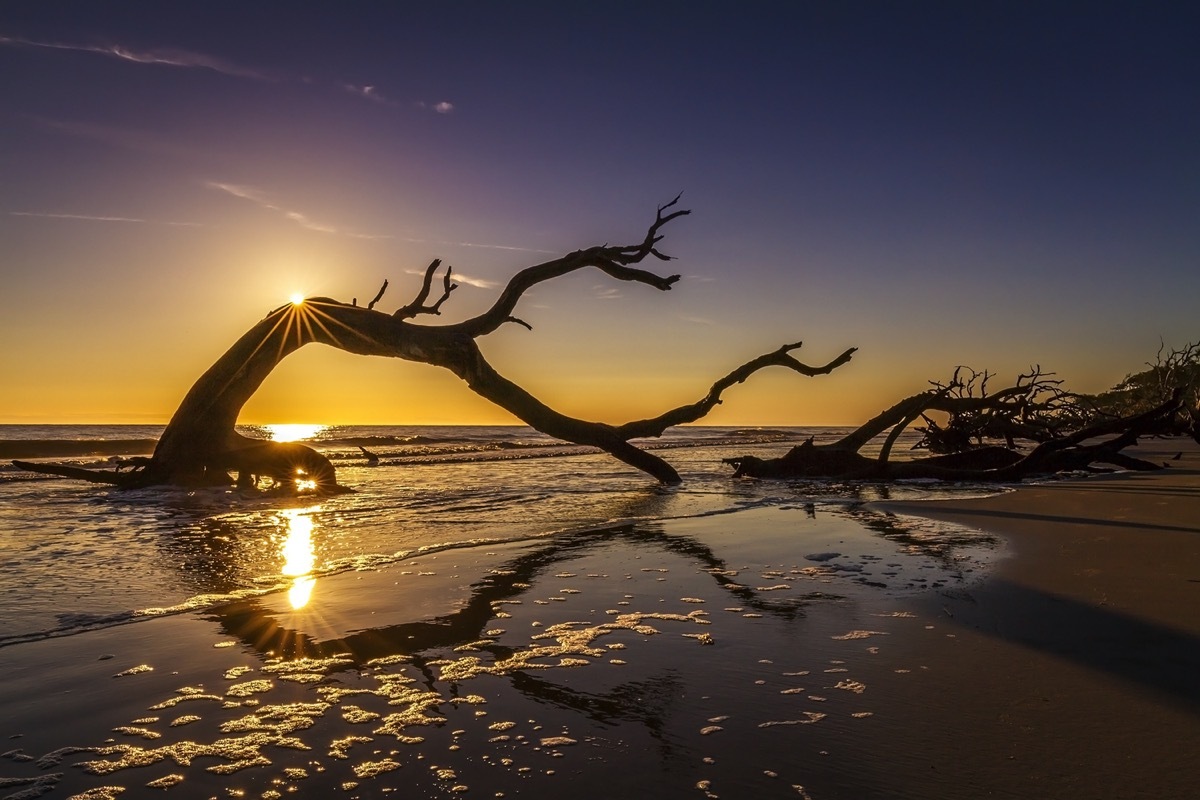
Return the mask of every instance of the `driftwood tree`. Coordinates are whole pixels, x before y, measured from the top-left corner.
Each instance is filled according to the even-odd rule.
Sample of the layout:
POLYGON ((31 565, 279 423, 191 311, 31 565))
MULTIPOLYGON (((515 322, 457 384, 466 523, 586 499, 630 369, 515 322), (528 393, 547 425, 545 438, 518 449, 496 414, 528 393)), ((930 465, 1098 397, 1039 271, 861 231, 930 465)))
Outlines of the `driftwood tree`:
POLYGON ((956 367, 949 382, 931 381, 934 394, 946 398, 951 405, 942 424, 924 412, 919 415, 926 425, 914 428, 923 435, 913 449, 924 449, 933 454, 959 453, 979 448, 992 441, 1002 441, 1009 450, 1016 450, 1018 440, 1047 441, 1078 429, 1094 419, 1096 411, 1088 400, 1062 388, 1063 381, 1053 377, 1053 373, 1044 373, 1039 365, 1018 376, 1013 386, 1005 388, 999 395, 991 397, 988 384, 995 375, 985 370, 981 372, 965 366, 956 367), (976 398, 980 401, 954 404, 953 400, 970 401, 976 398))
POLYGON ((284 484, 319 490, 337 489, 335 469, 326 457, 306 445, 249 439, 234 430, 241 409, 281 360, 307 344, 322 343, 356 354, 393 357, 444 367, 465 381, 470 389, 504 408, 538 431, 569 442, 596 447, 666 483, 678 483, 679 475, 668 462, 630 443, 631 439, 660 436, 667 428, 701 419, 720 403, 723 391, 767 366, 781 366, 807 376, 824 375, 851 360, 853 347, 823 366, 806 366, 790 354, 801 344, 788 344, 743 364, 714 383, 702 399, 650 418, 617 425, 582 420, 557 412, 499 373, 485 360, 476 340, 510 323, 531 327, 513 314, 522 295, 535 285, 585 268, 597 268, 613 279, 641 283, 666 292, 679 280, 679 275, 662 276, 636 266, 647 259, 671 260, 658 249, 663 226, 690 211, 675 208, 678 197, 659 209, 643 240, 631 245, 591 247, 524 269, 512 277, 494 304, 481 315, 453 324, 433 326, 413 323, 415 317, 438 314, 456 287, 449 266, 442 273, 440 296, 430 301, 441 260, 434 260, 425 271, 423 283, 415 299, 390 314, 375 310, 387 287, 387 281, 366 308, 319 296, 275 309, 243 335, 193 385, 165 429, 152 456, 137 463, 132 471, 104 471, 41 463, 13 462, 24 469, 126 487, 140 487, 163 484, 228 485, 236 474, 239 484, 252 485, 262 475, 284 484))
POLYGON ((1019 378, 1015 385, 990 394, 986 390, 987 374, 959 368, 950 383, 933 382, 933 388, 902 400, 835 442, 817 445, 811 439, 778 458, 765 459, 747 455, 725 459, 739 477, 860 479, 884 481, 923 478, 958 481, 1018 481, 1028 476, 1093 468, 1096 463, 1137 470, 1160 469, 1159 465, 1122 453, 1141 438, 1167 433, 1189 435, 1200 441, 1200 431, 1186 422, 1182 390, 1177 390, 1164 401, 1138 414, 1123 417, 1087 412, 1086 402, 1080 405, 1037 368, 1019 378), (919 418, 927 422, 921 444, 939 454, 928 457, 894 462, 889 458, 899 435, 919 418), (878 436, 885 436, 877 458, 866 457, 859 452, 878 436), (950 420, 942 427, 927 415, 931 412, 943 412, 950 420), (1021 450, 1018 438, 1035 445, 1027 453, 1021 450), (990 439, 1005 439, 1005 445, 987 444, 990 439))

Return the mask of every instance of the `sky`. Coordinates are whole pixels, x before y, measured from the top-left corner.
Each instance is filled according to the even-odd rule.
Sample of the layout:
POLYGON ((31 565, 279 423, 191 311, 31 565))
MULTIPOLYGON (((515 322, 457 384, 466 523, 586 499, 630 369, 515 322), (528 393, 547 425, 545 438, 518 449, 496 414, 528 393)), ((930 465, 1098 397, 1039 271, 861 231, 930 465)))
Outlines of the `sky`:
MULTIPOLYGON (((679 193, 692 214, 669 223, 661 248, 678 260, 649 267, 684 277, 669 293, 584 271, 535 287, 515 310, 534 330, 510 324, 478 342, 493 366, 565 414, 617 423, 697 400, 727 370, 785 343, 804 341, 799 358, 818 365, 855 345, 856 359, 827 377, 807 378, 774 368, 731 390, 706 423, 736 425, 856 424, 964 364, 996 373, 995 388, 1036 363, 1080 391, 1098 391, 1143 368, 1159 349, 1200 339, 1200 14, 1182 2, 502 2, 75 2, 4 0, 0 23, 0 423, 166 423, 192 382, 248 328, 295 293, 364 302, 388 279, 383 311, 411 301, 432 258, 452 264, 462 285, 429 324, 453 323, 482 311, 517 270, 587 246, 640 242, 658 207, 679 193)), ((243 409, 243 423, 507 424, 517 421, 432 365, 350 355, 315 344, 287 358, 243 409)))

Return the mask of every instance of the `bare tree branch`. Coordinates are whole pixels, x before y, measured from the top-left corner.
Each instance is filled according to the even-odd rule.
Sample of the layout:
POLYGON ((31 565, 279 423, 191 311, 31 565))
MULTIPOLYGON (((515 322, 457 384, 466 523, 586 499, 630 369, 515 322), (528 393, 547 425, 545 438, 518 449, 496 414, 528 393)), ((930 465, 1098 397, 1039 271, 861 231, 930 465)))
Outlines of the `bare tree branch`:
POLYGON ((481 336, 493 332, 506 322, 512 321, 515 308, 522 295, 536 284, 589 267, 594 267, 619 280, 642 283, 664 291, 668 290, 680 279, 679 275, 663 276, 631 266, 652 255, 663 261, 671 259, 658 251, 655 246, 662 238, 659 232, 668 222, 691 213, 682 209, 663 215, 664 211, 676 205, 678 197, 658 209, 655 220, 640 243, 622 246, 600 246, 572 252, 565 256, 524 269, 512 277, 493 306, 481 315, 449 327, 473 337, 481 336))
POLYGON ((619 435, 626 439, 656 437, 660 436, 670 427, 696 421, 704 417, 717 405, 721 403, 721 395, 728 387, 742 383, 758 370, 771 366, 780 366, 810 377, 827 374, 850 361, 857 348, 849 348, 833 360, 823 366, 813 367, 800 362, 790 355, 791 351, 801 347, 802 343, 783 345, 778 349, 745 363, 714 383, 705 397, 695 403, 678 407, 654 418, 626 423, 618 427, 619 435))
POLYGON ((398 309, 392 315, 399 319, 408 319, 421 314, 440 315, 440 309, 442 305, 449 297, 452 291, 458 288, 458 284, 452 284, 451 279, 452 267, 447 267, 443 282, 443 292, 440 298, 432 305, 424 305, 430 293, 433 278, 441 263, 441 259, 434 259, 427 268, 424 276, 422 286, 416 298, 410 303, 398 309))
POLYGON ((382 285, 373 299, 368 303, 367 310, 372 310, 377 303, 381 300, 388 286, 388 280, 385 279, 382 285))

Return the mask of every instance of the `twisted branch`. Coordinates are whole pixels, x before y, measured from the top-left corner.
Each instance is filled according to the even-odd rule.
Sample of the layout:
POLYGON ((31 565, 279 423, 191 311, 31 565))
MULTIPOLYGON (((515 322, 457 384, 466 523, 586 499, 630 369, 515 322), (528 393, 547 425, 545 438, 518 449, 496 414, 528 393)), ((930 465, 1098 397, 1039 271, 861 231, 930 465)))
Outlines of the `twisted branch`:
POLYGON ((655 221, 649 228, 643 240, 637 244, 618 246, 603 245, 572 252, 560 258, 529 267, 519 272, 511 278, 494 305, 481 315, 449 327, 475 338, 493 332, 508 321, 530 326, 513 316, 516 305, 523 294, 537 284, 588 267, 594 267, 619 280, 642 283, 666 292, 681 278, 678 274, 664 277, 632 266, 651 256, 664 261, 673 260, 655 247, 662 238, 660 231, 665 225, 676 218, 690 214, 690 210, 681 209, 663 214, 678 202, 679 195, 670 202, 658 208, 655 221))
POLYGON ((398 319, 407 319, 423 314, 440 315, 440 308, 454 290, 458 288, 458 284, 451 283, 452 267, 448 266, 443 278, 443 292, 440 298, 432 305, 423 305, 430 293, 433 278, 441 263, 441 259, 434 259, 427 268, 424 275, 422 286, 416 298, 410 303, 396 310, 392 316, 398 319))
POLYGON ((776 350, 758 357, 738 367, 714 383, 705 397, 694 403, 678 407, 653 418, 626 423, 617 427, 618 435, 625 439, 653 437, 661 436, 669 427, 697 421, 705 416, 717 405, 722 404, 721 395, 728 387, 742 383, 759 370, 769 366, 780 366, 810 377, 827 374, 850 361, 857 348, 849 348, 827 364, 817 367, 806 365, 790 355, 791 351, 801 347, 802 343, 786 344, 776 350))

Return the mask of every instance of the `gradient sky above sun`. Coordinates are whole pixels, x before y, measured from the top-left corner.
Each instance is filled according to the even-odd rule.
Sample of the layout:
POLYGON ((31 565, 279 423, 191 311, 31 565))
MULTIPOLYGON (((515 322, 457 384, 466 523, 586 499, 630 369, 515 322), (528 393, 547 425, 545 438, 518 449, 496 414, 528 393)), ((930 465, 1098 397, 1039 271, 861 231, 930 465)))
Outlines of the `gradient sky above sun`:
MULTIPOLYGON (((697 399, 726 370, 786 342, 805 341, 801 360, 822 364, 850 345, 861 348, 853 363, 824 378, 765 371, 727 393, 711 424, 840 424, 857 422, 964 363, 1009 377, 1036 363, 1083 391, 1101 390, 1144 365, 1162 340, 1177 345, 1200 338, 1200 23, 1186 3, 700 2, 510 3, 4 2, 0 12, 0 422, 165 422, 193 381, 252 324, 296 293, 368 301, 387 277, 384 311, 412 300, 433 257, 453 265, 462 285, 431 325, 480 312, 516 270, 583 246, 639 242, 659 205, 680 193, 693 214, 668 225, 662 249, 679 260, 652 268, 684 276, 670 293, 585 272, 536 287, 516 309, 533 331, 511 324, 480 342, 497 369, 565 413, 617 423, 697 399)), ((246 407, 242 421, 411 424, 516 422, 434 366, 353 356, 314 345, 287 359, 246 407)))

